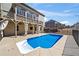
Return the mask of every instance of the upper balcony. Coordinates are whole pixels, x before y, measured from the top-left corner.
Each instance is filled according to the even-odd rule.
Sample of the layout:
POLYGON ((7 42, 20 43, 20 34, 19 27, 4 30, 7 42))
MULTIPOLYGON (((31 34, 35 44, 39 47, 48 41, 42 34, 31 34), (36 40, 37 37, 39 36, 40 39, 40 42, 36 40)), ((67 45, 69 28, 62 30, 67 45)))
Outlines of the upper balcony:
POLYGON ((15 15, 17 21, 26 21, 30 23, 37 23, 38 19, 38 15, 35 14, 28 11, 26 11, 20 7, 19 7, 15 8, 16 17, 15 15))
POLYGON ((37 24, 38 20, 38 16, 36 14, 28 13, 27 14, 27 22, 37 24))

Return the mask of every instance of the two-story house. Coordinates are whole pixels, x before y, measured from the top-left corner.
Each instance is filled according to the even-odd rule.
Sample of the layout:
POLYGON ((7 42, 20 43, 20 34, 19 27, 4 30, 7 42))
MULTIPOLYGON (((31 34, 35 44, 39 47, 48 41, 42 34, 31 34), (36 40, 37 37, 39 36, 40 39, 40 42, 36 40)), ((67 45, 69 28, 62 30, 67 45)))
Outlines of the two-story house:
MULTIPOLYGON (((44 19, 45 15, 44 15, 33 8, 27 5, 28 4, 20 3, 12 3, 10 10, 7 15, 8 18, 10 19, 7 26, 6 27, 3 31, 3 35, 5 36, 10 35, 16 35, 16 36, 18 35, 29 34, 27 33, 32 34, 30 33, 34 34, 35 33, 39 33, 43 32, 44 28, 44 19)), ((6 2, 5 4, 7 4, 6 2)), ((6 7, 5 5, 4 7, 6 7)))
POLYGON ((53 20, 48 20, 50 21, 45 22, 45 32, 57 32, 59 30, 57 29, 61 29, 65 28, 65 25, 57 21, 53 20))

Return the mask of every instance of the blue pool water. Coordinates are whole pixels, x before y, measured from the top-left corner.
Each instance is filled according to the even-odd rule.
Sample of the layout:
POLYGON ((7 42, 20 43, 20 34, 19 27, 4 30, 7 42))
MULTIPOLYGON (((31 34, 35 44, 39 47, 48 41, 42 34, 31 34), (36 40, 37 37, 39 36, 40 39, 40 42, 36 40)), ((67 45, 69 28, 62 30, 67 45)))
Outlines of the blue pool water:
POLYGON ((34 48, 39 47, 46 48, 50 48, 63 36, 61 35, 49 34, 40 36, 37 37, 29 38, 27 41, 30 46, 34 48))

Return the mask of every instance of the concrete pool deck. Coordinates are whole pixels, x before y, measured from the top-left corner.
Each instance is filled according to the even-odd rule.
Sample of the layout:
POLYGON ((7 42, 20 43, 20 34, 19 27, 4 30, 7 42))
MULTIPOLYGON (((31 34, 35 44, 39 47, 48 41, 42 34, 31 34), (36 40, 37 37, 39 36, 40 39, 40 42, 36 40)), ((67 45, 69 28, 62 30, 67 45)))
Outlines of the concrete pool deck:
POLYGON ((16 45, 16 43, 25 39, 32 37, 43 35, 47 34, 45 33, 41 33, 39 34, 35 34, 31 35, 33 34, 22 36, 18 36, 16 39, 14 36, 8 37, 4 37, 0 42, 0 55, 3 56, 62 56, 64 49, 65 44, 68 36, 67 35, 63 35, 63 37, 51 48, 47 49, 41 48, 33 51, 27 54, 21 54, 18 49, 16 45))

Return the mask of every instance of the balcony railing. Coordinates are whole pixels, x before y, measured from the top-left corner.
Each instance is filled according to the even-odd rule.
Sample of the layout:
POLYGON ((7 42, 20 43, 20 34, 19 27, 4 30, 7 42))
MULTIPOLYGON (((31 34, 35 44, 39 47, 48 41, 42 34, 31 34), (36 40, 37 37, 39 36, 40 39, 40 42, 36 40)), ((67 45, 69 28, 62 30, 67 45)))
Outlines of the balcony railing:
POLYGON ((17 14, 16 21, 26 21, 26 18, 22 16, 18 15, 17 14))
POLYGON ((43 22, 42 21, 38 21, 39 26, 40 25, 43 25, 43 22))
POLYGON ((27 22, 37 24, 39 22, 37 20, 29 19, 27 19, 27 22))

